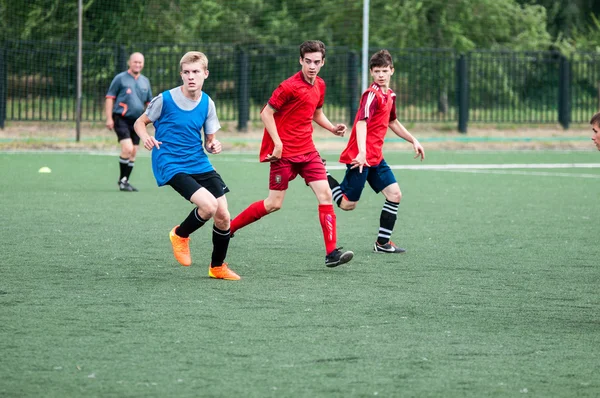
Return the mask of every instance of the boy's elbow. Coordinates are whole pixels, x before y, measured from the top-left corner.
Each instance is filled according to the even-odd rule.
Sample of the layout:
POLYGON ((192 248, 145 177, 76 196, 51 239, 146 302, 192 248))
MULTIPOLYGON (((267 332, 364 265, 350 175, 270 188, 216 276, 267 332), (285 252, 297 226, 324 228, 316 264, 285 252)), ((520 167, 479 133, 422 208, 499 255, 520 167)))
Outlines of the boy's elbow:
POLYGON ((270 112, 266 110, 266 107, 260 114, 261 121, 264 123, 266 123, 271 120, 273 120, 273 114, 270 112))

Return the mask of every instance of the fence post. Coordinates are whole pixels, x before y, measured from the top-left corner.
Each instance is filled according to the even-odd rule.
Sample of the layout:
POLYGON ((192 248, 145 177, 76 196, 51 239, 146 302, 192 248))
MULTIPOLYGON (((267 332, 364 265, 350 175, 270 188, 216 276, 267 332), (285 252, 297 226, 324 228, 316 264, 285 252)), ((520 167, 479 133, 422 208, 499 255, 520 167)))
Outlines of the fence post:
POLYGON ((468 69, 468 64, 466 54, 460 54, 456 61, 457 83, 457 93, 458 115, 458 131, 461 133, 467 133, 467 127, 469 115, 469 92, 468 69))
POLYGON ((247 126, 249 119, 249 60, 248 53, 241 48, 238 48, 237 52, 237 72, 238 111, 238 131, 247 131, 247 126))
POLYGON ((349 126, 353 126, 354 118, 357 112, 358 104, 358 100, 360 93, 358 93, 359 86, 358 83, 359 74, 358 65, 358 56, 356 52, 350 51, 348 54, 348 64, 347 68, 348 84, 348 102, 350 114, 349 126))
POLYGON ((7 50, 4 45, 0 50, 0 129, 4 129, 5 125, 7 105, 7 71, 6 58, 5 54, 7 50))
POLYGON ((568 129, 571 119, 570 83, 570 61, 564 56, 560 56, 559 79, 559 89, 558 98, 559 102, 558 107, 558 120, 564 129, 568 129))
POLYGON ((116 48, 116 70, 115 74, 119 73, 128 69, 127 65, 128 57, 127 51, 125 47, 126 46, 121 45, 116 48))

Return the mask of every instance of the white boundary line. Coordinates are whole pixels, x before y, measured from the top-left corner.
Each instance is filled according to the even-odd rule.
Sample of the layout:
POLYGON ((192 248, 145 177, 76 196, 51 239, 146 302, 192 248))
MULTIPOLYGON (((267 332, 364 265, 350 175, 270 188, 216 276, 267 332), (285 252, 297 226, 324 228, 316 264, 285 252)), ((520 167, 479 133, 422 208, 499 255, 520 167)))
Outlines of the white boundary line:
MULTIPOLYGON (((563 169, 582 168, 586 169, 593 168, 600 168, 600 163, 535 163, 533 164, 453 164, 431 165, 390 165, 390 168, 396 170, 448 170, 452 171, 465 170, 483 170, 506 169, 563 169)), ((335 165, 327 166, 328 169, 335 170, 346 170, 345 165, 335 165)))
MULTIPOLYGON (((424 165, 420 164, 414 165, 389 165, 392 170, 425 170, 459 172, 476 173, 499 174, 527 175, 561 177, 600 178, 600 174, 566 173, 558 173, 534 171, 520 171, 514 169, 593 169, 600 169, 600 163, 529 163, 525 164, 456 164, 424 165)), ((108 156, 113 156, 116 154, 99 151, 83 151, 79 152, 71 151, 7 151, 0 154, 62 154, 85 155, 108 156)), ((235 154, 229 153, 219 159, 221 161, 250 162, 257 162, 256 156, 252 156, 244 159, 239 159, 237 155, 249 155, 244 153, 235 154), (226 155, 234 155, 233 158, 226 155)), ((334 164, 327 167, 328 170, 345 170, 347 166, 339 164, 334 164)))
POLYGON ((529 176, 538 176, 561 177, 571 177, 600 179, 600 174, 565 173, 540 172, 532 171, 503 170, 475 169, 469 170, 461 169, 463 170, 453 169, 448 169, 446 170, 436 170, 439 171, 452 172, 473 173, 477 174, 481 173, 486 174, 522 175, 529 176))

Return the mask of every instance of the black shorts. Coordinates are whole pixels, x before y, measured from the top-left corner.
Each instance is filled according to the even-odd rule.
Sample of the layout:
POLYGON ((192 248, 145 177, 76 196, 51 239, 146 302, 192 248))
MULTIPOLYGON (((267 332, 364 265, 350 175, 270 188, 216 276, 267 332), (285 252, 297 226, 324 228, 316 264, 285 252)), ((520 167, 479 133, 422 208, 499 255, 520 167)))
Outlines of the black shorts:
POLYGON ((229 190, 219 174, 215 171, 198 174, 189 174, 181 173, 177 174, 166 183, 169 185, 182 196, 189 201, 194 193, 201 188, 207 189, 215 198, 219 198, 229 192, 229 190))
POLYGON ((118 114, 113 114, 114 127, 114 131, 116 132, 119 142, 124 139, 131 139, 134 145, 139 145, 140 141, 139 136, 135 132, 134 128, 134 124, 137 119, 126 118, 118 114))

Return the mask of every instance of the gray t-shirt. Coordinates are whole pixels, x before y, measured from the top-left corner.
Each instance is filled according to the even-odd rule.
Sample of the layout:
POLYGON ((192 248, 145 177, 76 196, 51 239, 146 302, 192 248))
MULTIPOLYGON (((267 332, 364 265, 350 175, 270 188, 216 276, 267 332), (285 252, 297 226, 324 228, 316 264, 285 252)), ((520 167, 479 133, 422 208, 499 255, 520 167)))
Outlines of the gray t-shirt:
MULTIPOLYGON (((185 97, 182 91, 182 86, 179 86, 170 90, 169 91, 176 105, 183 110, 188 111, 192 110, 200 103, 202 96, 206 94, 202 91, 200 98, 195 101, 185 97)), ((208 96, 209 103, 208 106, 208 112, 206 120, 204 124, 204 134, 214 134, 221 128, 216 111, 216 107, 213 100, 208 96)), ((145 113, 152 122, 156 121, 161 116, 163 101, 162 93, 152 99, 145 113)))
POLYGON ((114 98, 113 112, 129 119, 136 119, 143 114, 146 104, 152 99, 152 93, 149 80, 145 76, 141 74, 136 78, 126 71, 116 75, 111 84, 106 95, 107 98, 114 98))

